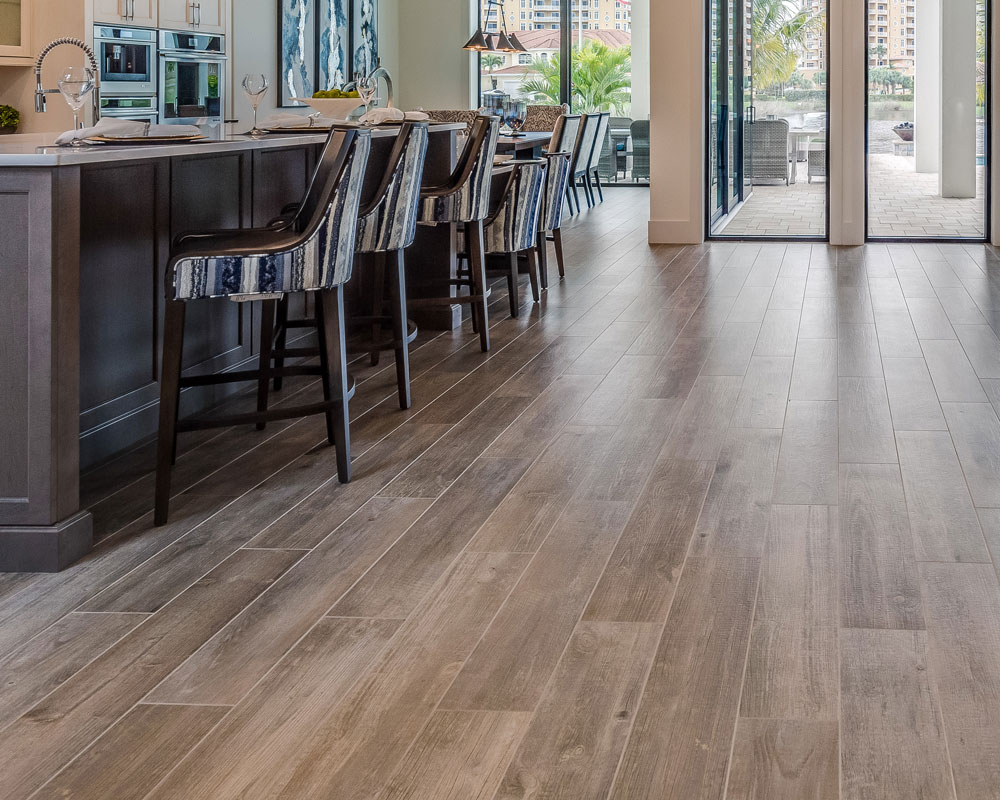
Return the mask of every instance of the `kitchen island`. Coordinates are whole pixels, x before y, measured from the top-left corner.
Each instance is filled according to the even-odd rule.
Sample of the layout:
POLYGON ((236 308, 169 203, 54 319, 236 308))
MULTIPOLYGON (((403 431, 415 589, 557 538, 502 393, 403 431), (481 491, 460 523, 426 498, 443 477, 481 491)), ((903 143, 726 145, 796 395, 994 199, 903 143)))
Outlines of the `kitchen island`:
MULTIPOLYGON (((244 136, 184 145, 52 147, 54 135, 6 136, 0 142, 0 374, 0 571, 55 571, 84 555, 92 546, 92 520, 79 501, 79 472, 151 437, 156 431, 159 392, 158 371, 165 274, 172 238, 184 231, 262 226, 302 195, 326 133, 321 132, 251 138, 244 136)), ((235 369, 255 359, 260 304, 238 304, 223 299, 191 304, 184 352, 186 375, 235 369)), ((446 228, 422 228, 408 266, 418 274, 438 278, 454 270, 454 235, 446 228)), ((457 125, 432 125, 425 181, 442 181, 455 162, 457 125)), ((373 191, 398 129, 375 129, 368 177, 373 191)), ((223 386, 184 391, 183 414, 218 403, 223 386)), ((460 319, 457 306, 420 321, 433 327, 453 327, 460 319)))

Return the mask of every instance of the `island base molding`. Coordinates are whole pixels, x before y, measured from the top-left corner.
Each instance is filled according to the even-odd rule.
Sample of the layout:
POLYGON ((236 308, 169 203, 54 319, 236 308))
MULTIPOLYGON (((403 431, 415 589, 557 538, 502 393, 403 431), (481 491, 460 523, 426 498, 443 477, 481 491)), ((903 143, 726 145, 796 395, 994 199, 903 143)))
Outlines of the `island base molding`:
POLYGON ((89 553, 93 546, 93 518, 89 512, 81 511, 54 525, 48 526, 0 526, 0 572, 25 572, 48 573, 60 571, 89 553))

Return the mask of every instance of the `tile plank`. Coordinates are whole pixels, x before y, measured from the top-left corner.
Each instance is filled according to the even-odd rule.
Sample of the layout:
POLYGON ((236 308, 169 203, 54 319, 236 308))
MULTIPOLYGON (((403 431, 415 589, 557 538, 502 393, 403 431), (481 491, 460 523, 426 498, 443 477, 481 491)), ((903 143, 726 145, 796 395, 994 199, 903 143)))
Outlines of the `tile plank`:
POLYGON ((841 463, 897 463, 893 426, 885 384, 882 377, 866 378, 839 378, 839 456, 841 463))
POLYGON ((942 407, 975 505, 979 507, 1000 507, 1000 420, 992 407, 984 403, 943 403, 942 407))
POLYGON ((836 722, 816 722, 796 720, 739 719, 726 797, 730 800, 840 800, 838 726, 836 722))
POLYGON ((838 500, 839 453, 838 446, 838 404, 834 402, 810 401, 790 401, 787 407, 772 497, 772 502, 779 504, 800 505, 824 504, 835 505, 838 500))

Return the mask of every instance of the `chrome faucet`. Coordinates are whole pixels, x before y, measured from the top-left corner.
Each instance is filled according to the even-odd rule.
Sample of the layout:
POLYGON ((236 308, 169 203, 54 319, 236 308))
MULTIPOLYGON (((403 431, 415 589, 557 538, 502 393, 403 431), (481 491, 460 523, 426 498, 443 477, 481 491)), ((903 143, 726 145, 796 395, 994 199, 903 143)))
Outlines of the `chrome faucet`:
POLYGON ((36 81, 35 100, 35 112, 40 113, 46 112, 46 94, 59 92, 59 89, 44 89, 42 83, 42 65, 45 58, 51 50, 60 45, 67 44, 76 46, 83 50, 89 61, 90 67, 94 74, 95 87, 93 93, 92 99, 94 110, 94 116, 95 122, 99 115, 99 72, 96 57, 93 50, 82 40, 74 37, 62 37, 54 40, 44 47, 37 57, 34 68, 34 73, 36 81))
MULTIPOLYGON (((390 108, 394 107, 393 81, 390 73, 385 67, 377 66, 367 77, 371 80, 376 81, 380 78, 384 78, 386 85, 387 102, 386 107, 390 108)), ((343 92, 356 90, 357 86, 357 81, 352 81, 345 84, 342 88, 343 92)))

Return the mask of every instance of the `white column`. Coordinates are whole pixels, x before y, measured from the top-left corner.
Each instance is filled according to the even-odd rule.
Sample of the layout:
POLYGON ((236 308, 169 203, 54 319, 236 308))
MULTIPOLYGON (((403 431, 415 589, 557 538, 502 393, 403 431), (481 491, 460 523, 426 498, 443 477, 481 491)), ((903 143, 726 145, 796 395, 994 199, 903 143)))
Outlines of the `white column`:
POLYGON ((976 29, 975 0, 949 0, 942 10, 941 27, 941 151, 940 192, 943 197, 976 197, 976 29))
POLYGON ((865 92, 864 67, 867 56, 867 15, 859 13, 859 4, 853 0, 830 0, 828 8, 829 20, 830 53, 828 60, 830 176, 830 243, 838 245, 857 245, 865 243, 865 226, 865 92))
POLYGON ((650 111, 650 17, 650 0, 633 0, 631 9, 632 73, 632 86, 631 90, 632 102, 631 115, 633 119, 640 120, 648 119, 650 111))
POLYGON ((938 173, 940 168, 942 102, 941 93, 941 30, 942 0, 916 0, 916 57, 914 91, 914 135, 916 172, 921 173, 938 173))
POLYGON ((657 0, 650 4, 649 38, 657 44, 650 54, 651 90, 650 98, 651 142, 651 175, 649 241, 653 243, 694 243, 703 241, 705 212, 704 199, 705 154, 704 149, 705 3, 698 0, 657 0))

